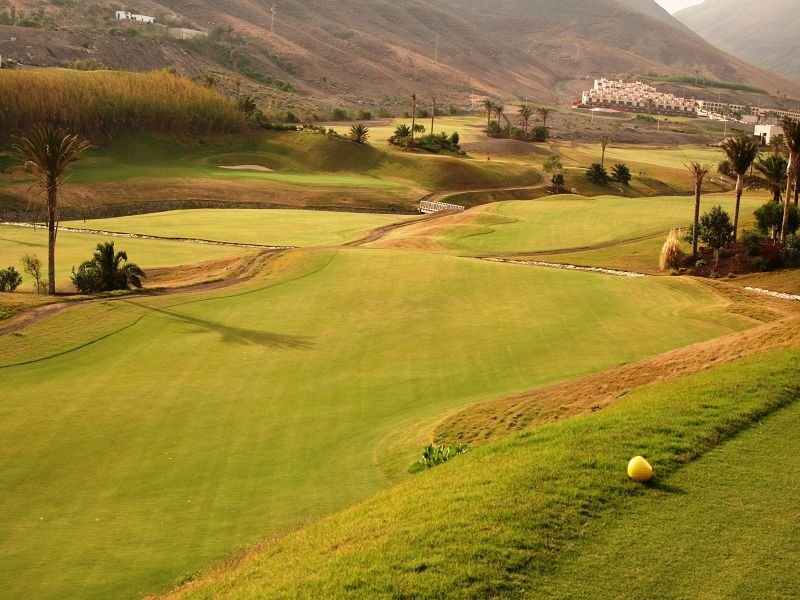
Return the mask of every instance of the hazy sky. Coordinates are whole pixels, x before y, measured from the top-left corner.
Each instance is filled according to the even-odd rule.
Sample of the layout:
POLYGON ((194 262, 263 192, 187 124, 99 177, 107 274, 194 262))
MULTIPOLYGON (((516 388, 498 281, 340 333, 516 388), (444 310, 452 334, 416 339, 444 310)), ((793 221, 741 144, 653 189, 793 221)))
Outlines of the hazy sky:
POLYGON ((673 13, 683 8, 701 3, 705 0, 656 0, 661 6, 665 8, 668 12, 673 13))

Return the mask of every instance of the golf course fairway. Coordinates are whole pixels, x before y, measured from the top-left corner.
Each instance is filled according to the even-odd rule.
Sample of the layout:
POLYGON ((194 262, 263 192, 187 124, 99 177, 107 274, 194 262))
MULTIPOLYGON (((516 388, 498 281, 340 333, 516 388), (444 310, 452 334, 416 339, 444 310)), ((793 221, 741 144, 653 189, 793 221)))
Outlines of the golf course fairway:
POLYGON ((702 284, 683 278, 626 278, 495 263, 443 255, 381 250, 317 250, 291 251, 277 258, 266 275, 241 286, 194 295, 152 298, 134 296, 70 309, 3 341, 0 372, 5 390, 0 405, 1 473, 0 528, 5 538, 0 557, 5 593, 12 597, 131 598, 161 590, 245 546, 352 504, 405 477, 420 448, 396 443, 393 456, 377 459, 398 428, 430 420, 473 402, 567 379, 746 328, 752 321, 725 311, 727 303, 702 284), (86 320, 110 324, 71 331, 68 344, 59 338, 59 328, 67 325, 71 309, 86 320))

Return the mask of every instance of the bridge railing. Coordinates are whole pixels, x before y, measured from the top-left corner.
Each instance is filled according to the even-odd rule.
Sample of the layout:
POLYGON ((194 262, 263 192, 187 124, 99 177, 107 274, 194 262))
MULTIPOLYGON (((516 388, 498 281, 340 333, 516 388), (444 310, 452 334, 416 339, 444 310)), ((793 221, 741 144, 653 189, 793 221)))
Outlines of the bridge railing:
POLYGON ((420 201, 419 212, 427 214, 446 211, 459 212, 464 212, 465 207, 458 205, 440 202, 424 201, 420 201))

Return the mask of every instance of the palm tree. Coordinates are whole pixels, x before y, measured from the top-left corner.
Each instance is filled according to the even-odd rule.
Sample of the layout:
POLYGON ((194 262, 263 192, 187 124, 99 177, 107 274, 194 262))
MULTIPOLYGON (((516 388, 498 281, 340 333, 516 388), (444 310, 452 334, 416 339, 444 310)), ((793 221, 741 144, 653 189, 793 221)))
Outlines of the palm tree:
POLYGON ((533 114, 533 110, 529 106, 525 105, 520 107, 519 114, 520 119, 522 123, 524 132, 527 135, 530 120, 533 114))
POLYGON ((405 124, 400 124, 395 130, 394 135, 395 139, 400 140, 402 145, 406 146, 411 135, 411 128, 405 124))
POLYGON ((786 145, 789 151, 789 160, 787 168, 787 181, 786 194, 784 200, 784 212, 781 233, 781 243, 785 242, 789 223, 789 219, 792 187, 794 183, 796 187, 800 186, 800 181, 798 181, 800 173, 800 121, 785 117, 781 123, 784 134, 786 145))
POLYGON ((604 166, 604 158, 607 146, 610 142, 610 135, 604 134, 600 137, 601 151, 601 166, 604 166))
POLYGON ((126 251, 120 251, 115 253, 114 242, 97 243, 96 249, 91 259, 83 262, 76 273, 73 267, 72 276, 72 281, 79 292, 88 294, 106 291, 123 290, 129 289, 132 287, 142 288, 141 278, 145 277, 144 272, 134 263, 128 262, 126 251))
POLYGON ((488 98, 484 100, 484 108, 487 114, 487 132, 490 125, 492 115, 494 111, 494 103, 488 98))
POLYGON ((771 154, 764 158, 759 158, 754 164, 755 175, 748 180, 748 189, 754 189, 767 190, 771 192, 775 202, 779 203, 786 185, 787 171, 788 160, 780 154, 771 154))
POLYGON ((774 154, 778 154, 782 153, 785 148, 785 136, 781 134, 777 134, 772 136, 770 140, 770 146, 774 154))
POLYGON ((369 136, 369 128, 362 123, 357 123, 351 126, 349 136, 350 140, 358 144, 365 144, 369 136))
POLYGON ((498 105, 494 105, 494 109, 496 116, 497 114, 497 120, 499 126, 501 124, 501 120, 504 114, 504 106, 500 104, 496 104, 498 105))
POLYGON ((731 170, 737 175, 736 190, 736 201, 733 224, 734 228, 733 235, 733 241, 736 241, 741 198, 745 180, 745 176, 758 155, 759 151, 759 143, 753 139, 743 135, 730 137, 721 144, 721 148, 725 153, 730 164, 731 170))
POLYGON ((552 109, 545 107, 537 107, 536 111, 542 119, 543 123, 543 127, 546 127, 547 118, 552 113, 552 109))
POLYGON ((141 278, 145 276, 144 272, 134 263, 128 261, 127 253, 123 250, 115 253, 114 242, 98 243, 92 261, 98 269, 102 291, 129 289, 133 286, 137 288, 142 288, 141 278))
POLYGON ((81 153, 91 146, 88 142, 80 139, 76 134, 69 133, 66 129, 52 125, 38 125, 26 136, 16 137, 13 145, 14 157, 23 163, 20 168, 32 173, 38 180, 46 198, 48 237, 48 294, 55 295, 55 251, 57 228, 59 217, 59 192, 64 179, 64 174, 68 165, 78 160, 81 153))
POLYGON ((685 165, 695 178, 695 209, 694 214, 692 243, 693 247, 693 252, 692 256, 696 259, 698 255, 698 239, 699 229, 700 203, 702 183, 704 179, 713 168, 713 164, 701 164, 697 162, 691 162, 685 165))

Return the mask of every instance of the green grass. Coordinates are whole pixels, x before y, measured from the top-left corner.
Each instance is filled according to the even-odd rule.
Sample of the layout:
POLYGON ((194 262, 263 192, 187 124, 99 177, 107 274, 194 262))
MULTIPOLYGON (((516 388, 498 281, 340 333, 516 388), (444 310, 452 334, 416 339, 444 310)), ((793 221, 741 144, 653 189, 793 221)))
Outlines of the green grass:
POLYGON ((214 209, 168 211, 168 212, 84 221, 64 222, 68 226, 119 232, 129 232, 166 237, 183 237, 232 242, 282 246, 308 246, 328 244, 340 244, 357 238, 375 228, 408 219, 398 215, 296 210, 214 209))
POLYGON ((272 132, 260 134, 217 136, 199 142, 152 134, 127 134, 90 151, 71 170, 70 182, 78 184, 118 183, 138 179, 205 179, 243 181, 264 184, 271 182, 303 187, 340 187, 386 189, 398 187, 440 189, 460 189, 536 183, 537 177, 528 169, 516 164, 492 164, 455 157, 408 154, 384 150, 384 144, 360 145, 344 140, 307 133, 287 133, 272 132), (241 171, 219 168, 244 164, 257 165, 272 171, 241 171))
POLYGON ((610 598, 623 599, 688 597, 710 599, 736 598, 767 599, 795 598, 800 596, 800 577, 789 565, 799 564, 800 552, 796 541, 800 535, 797 500, 800 495, 800 480, 796 477, 800 466, 800 404, 795 404, 763 420, 745 433, 667 479, 645 498, 635 498, 623 504, 615 515, 608 515, 594 527, 590 538, 569 553, 543 585, 550 598, 610 598))
MULTIPOLYGON (((71 268, 90 258, 99 242, 113 241, 117 250, 125 250, 130 260, 138 264, 142 269, 180 265, 242 254, 251 250, 245 248, 227 247, 155 240, 146 240, 64 232, 59 232, 57 237, 56 270, 57 288, 64 291, 73 291, 70 281, 71 268)), ((24 254, 36 254, 42 262, 42 271, 46 278, 47 270, 47 231, 43 228, 34 229, 0 225, 0 265, 13 265, 22 274, 24 279, 21 289, 32 289, 33 280, 23 272, 21 259, 24 254)))
MULTIPOLYGON (((673 484, 682 467, 786 406, 792 416, 776 423, 778 435, 798 436, 797 407, 800 350, 756 357, 673 382, 637 389, 610 407, 592 415, 544 426, 475 450, 343 512, 255 550, 240 562, 223 565, 175 597, 190 598, 391 597, 483 598, 488 597, 550 597, 548 585, 561 575, 561 561, 576 556, 577 582, 567 577, 558 584, 568 598, 716 597, 710 590, 721 589, 737 597, 781 597, 779 591, 797 590, 800 580, 791 559, 796 553, 796 504, 788 489, 773 487, 768 497, 784 496, 779 506, 790 507, 790 514, 772 514, 772 506, 762 509, 778 523, 764 529, 719 515, 713 517, 720 526, 718 545, 702 539, 688 525, 701 522, 702 515, 728 504, 739 505, 738 490, 722 490, 723 498, 695 488, 671 501, 681 506, 672 510, 663 500, 688 480, 673 484), (650 486, 634 485, 624 474, 629 457, 643 453, 655 467, 657 476, 650 486), (754 581, 726 580, 737 567, 726 559, 742 555, 743 547, 755 550, 748 561, 754 581), (615 562, 618 558, 686 565, 691 571, 662 567, 615 562), (766 558, 769 547, 789 550, 789 555, 766 558), (623 548, 627 542, 645 552, 643 558, 623 548), (607 530, 611 535, 608 557, 602 535, 607 530), (580 562, 587 547, 598 553, 580 562), (704 554, 706 548, 720 551, 718 556, 704 554), (686 554, 672 557, 670 548, 686 554), (597 580, 610 586, 598 590, 597 580), (769 536, 780 531, 780 542, 769 536)), ((756 498, 766 479, 762 473, 755 482, 736 477, 744 498, 756 498)), ((783 449, 778 456, 792 456, 775 482, 798 485, 791 469, 798 456, 783 449)), ((734 446, 715 473, 730 465, 735 473, 747 473, 734 446)), ((736 514, 753 514, 740 505, 736 514)), ((686 476, 692 482, 692 465, 686 476)))
MULTIPOLYGON (((434 240, 449 249, 477 253, 520 253, 559 250, 612 243, 646 235, 665 234, 671 228, 689 226, 693 220, 694 199, 689 197, 625 198, 615 196, 604 196, 593 198, 565 195, 527 201, 502 202, 473 209, 463 215, 407 227, 392 234, 389 239, 422 237, 434 240)), ((701 210, 706 210, 719 203, 732 212, 734 200, 730 195, 704 195, 701 210)), ((749 194, 742 199, 743 218, 750 214, 766 200, 764 195, 749 194)), ((657 241, 654 256, 657 264, 662 239, 657 241)))
POLYGON ((272 265, 268 279, 214 295, 107 301, 68 310, 3 340, 0 350, 1 363, 28 362, 0 369, 5 391, 0 402, 0 471, 5 488, 0 500, 0 571, 4 573, 4 593, 20 598, 35 589, 37 597, 132 597, 157 590, 228 555, 235 548, 296 527, 307 520, 347 507, 400 479, 419 449, 414 441, 398 444, 393 435, 399 428, 429 420, 470 402, 570 378, 748 326, 748 320, 724 313, 724 305, 704 287, 687 280, 633 280, 489 263, 446 256, 380 251, 293 251, 272 265), (396 453, 375 464, 387 443, 396 453))

